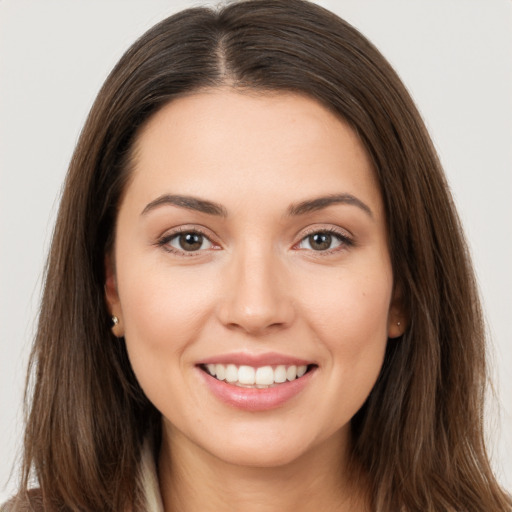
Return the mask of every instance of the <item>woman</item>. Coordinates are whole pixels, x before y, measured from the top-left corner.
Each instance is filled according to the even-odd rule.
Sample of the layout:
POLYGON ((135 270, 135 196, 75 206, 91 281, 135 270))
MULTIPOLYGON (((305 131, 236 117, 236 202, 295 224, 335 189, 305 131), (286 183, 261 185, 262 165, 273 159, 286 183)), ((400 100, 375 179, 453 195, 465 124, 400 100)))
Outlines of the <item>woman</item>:
POLYGON ((511 510, 510 498, 499 488, 489 467, 482 436, 482 395, 485 382, 484 338, 479 302, 460 226, 438 161, 420 117, 399 79, 377 50, 350 26, 317 6, 299 1, 256 1, 233 4, 217 12, 202 9, 183 12, 158 24, 132 46, 109 76, 92 109, 71 163, 54 236, 33 359, 35 376, 32 406, 26 429, 23 486, 26 490, 31 467, 38 478, 39 491, 19 494, 14 511, 31 501, 43 510, 224 510, 244 508, 311 510, 511 510))

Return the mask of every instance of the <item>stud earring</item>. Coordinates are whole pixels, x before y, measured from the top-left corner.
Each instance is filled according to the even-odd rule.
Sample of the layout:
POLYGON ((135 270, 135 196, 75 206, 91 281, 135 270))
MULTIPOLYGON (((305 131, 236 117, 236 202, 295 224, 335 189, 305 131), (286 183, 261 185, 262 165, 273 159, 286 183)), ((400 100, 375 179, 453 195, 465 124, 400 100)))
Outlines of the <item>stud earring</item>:
POLYGON ((397 326, 400 326, 401 324, 401 322, 397 322, 397 326))
POLYGON ((113 315, 111 319, 112 321, 113 326, 114 326, 118 325, 119 321, 118 317, 114 315, 113 315))

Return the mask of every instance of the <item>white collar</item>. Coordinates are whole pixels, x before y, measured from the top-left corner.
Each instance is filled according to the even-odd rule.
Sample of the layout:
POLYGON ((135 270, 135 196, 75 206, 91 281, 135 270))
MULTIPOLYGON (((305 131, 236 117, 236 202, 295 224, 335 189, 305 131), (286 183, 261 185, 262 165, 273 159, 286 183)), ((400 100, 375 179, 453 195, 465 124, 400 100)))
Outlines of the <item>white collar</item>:
POLYGON ((141 481, 141 485, 144 497, 144 502, 145 506, 143 510, 146 512, 164 512, 164 508, 160 491, 155 461, 151 444, 147 438, 143 446, 141 457, 140 475, 141 481))

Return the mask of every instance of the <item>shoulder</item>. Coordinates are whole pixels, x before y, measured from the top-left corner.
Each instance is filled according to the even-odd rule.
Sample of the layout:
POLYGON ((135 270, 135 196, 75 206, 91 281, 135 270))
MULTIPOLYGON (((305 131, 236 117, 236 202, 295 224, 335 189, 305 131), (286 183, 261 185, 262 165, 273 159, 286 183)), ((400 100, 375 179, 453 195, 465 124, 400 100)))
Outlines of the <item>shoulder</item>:
POLYGON ((39 489, 32 489, 24 493, 21 493, 5 503, 0 505, 0 512, 44 512, 42 493, 39 489))

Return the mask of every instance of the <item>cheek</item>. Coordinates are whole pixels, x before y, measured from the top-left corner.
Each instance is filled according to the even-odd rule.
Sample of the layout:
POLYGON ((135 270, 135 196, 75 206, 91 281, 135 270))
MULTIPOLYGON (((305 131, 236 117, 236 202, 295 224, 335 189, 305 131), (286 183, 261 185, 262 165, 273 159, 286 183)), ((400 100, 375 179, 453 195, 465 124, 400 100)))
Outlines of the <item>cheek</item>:
POLYGON ((359 273, 355 271, 341 273, 339 279, 331 280, 328 286, 316 288, 314 292, 304 293, 302 297, 307 297, 307 302, 303 302, 305 316, 318 341, 324 348, 328 366, 332 365, 333 374, 345 384, 349 381, 350 389, 361 390, 362 395, 369 393, 380 371, 387 343, 388 317, 392 288, 391 271, 385 266, 370 273, 359 273))
POLYGON ((139 384, 153 404, 167 417, 172 417, 173 411, 177 409, 184 418, 193 412, 193 405, 183 398, 188 396, 188 383, 182 378, 191 362, 186 356, 188 348, 198 339, 208 317, 214 295, 212 286, 201 286, 201 279, 191 279, 186 277, 187 272, 165 271, 160 266, 158 272, 150 267, 141 272, 141 265, 132 265, 139 270, 133 273, 119 271, 119 286, 123 317, 125 321, 125 340, 130 362, 139 384))
POLYGON ((327 339, 338 340, 363 340, 368 338, 368 342, 376 336, 383 339, 387 339, 387 324, 392 288, 391 272, 386 267, 380 271, 377 269, 371 273, 355 272, 351 270, 346 272, 340 271, 338 276, 323 281, 317 279, 315 287, 308 286, 305 282, 301 293, 303 307, 310 322, 323 331, 327 339))
POLYGON ((132 365, 137 375, 137 369, 145 373, 164 371, 171 365, 180 364, 180 355, 197 337, 211 308, 213 294, 211 288, 199 284, 209 280, 201 280, 199 275, 193 279, 187 278, 187 272, 178 272, 159 267, 149 267, 144 269, 141 265, 134 264, 127 267, 118 269, 119 290, 125 327, 125 338, 132 365), (130 268, 137 269, 137 272, 131 272, 130 268))
POLYGON ((338 288, 324 294, 322 300, 317 300, 314 307, 310 307, 309 324, 323 350, 324 357, 322 361, 328 382, 324 387, 325 393, 322 399, 322 405, 318 404, 318 415, 327 418, 326 423, 329 427, 327 434, 333 434, 339 426, 348 424, 367 399, 380 373, 387 343, 387 320, 391 288, 391 284, 382 278, 382 274, 379 280, 371 277, 359 279, 345 278, 338 288))

